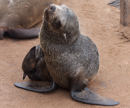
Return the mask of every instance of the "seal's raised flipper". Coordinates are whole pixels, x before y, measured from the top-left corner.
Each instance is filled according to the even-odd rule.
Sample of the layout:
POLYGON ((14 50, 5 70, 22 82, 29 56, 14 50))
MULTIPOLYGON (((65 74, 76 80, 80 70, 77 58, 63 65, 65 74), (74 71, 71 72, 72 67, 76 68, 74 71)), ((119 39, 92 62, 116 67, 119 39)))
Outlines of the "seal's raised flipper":
POLYGON ((42 93, 46 92, 50 92, 57 89, 58 86, 57 85, 53 80, 52 84, 48 84, 44 85, 46 84, 41 84, 34 82, 28 82, 18 83, 14 83, 15 86, 19 88, 20 88, 31 91, 38 92, 42 92, 40 93, 44 92, 42 93))
POLYGON ((85 84, 83 84, 79 79, 78 81, 78 77, 76 78, 74 78, 74 80, 72 82, 70 91, 71 95, 72 98, 80 102, 86 103, 89 104, 98 105, 111 106, 119 104, 119 102, 117 101, 113 101, 115 100, 104 97, 92 92, 91 90, 87 88, 85 84))
POLYGON ((24 39, 37 38, 39 34, 40 30, 40 27, 36 27, 38 28, 24 29, 16 28, 8 29, 7 33, 8 31, 8 37, 19 39, 24 39))

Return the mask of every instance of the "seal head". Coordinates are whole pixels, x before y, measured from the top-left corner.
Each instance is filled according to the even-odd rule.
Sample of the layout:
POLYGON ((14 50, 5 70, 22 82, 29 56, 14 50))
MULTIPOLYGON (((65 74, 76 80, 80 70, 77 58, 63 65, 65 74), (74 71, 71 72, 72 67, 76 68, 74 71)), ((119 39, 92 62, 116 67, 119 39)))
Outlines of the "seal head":
MULTIPOLYGON (((45 9, 44 15, 43 28, 45 30, 45 34, 48 35, 48 38, 53 39, 56 43, 65 44, 72 44, 78 37, 80 33, 79 28, 78 18, 77 18, 76 14, 65 5, 62 5, 60 6, 52 4, 52 5, 49 6, 49 8, 45 9)), ((42 32, 42 30, 40 35, 41 37, 42 32)))

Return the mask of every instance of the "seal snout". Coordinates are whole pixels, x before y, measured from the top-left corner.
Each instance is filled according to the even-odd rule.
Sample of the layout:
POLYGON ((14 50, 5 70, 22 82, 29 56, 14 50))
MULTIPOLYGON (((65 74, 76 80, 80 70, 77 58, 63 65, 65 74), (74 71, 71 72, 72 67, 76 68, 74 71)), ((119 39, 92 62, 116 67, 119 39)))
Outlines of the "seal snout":
POLYGON ((56 10, 56 5, 54 4, 52 4, 46 9, 50 12, 55 12, 56 10))
POLYGON ((44 15, 46 19, 46 20, 50 21, 49 20, 53 19, 54 15, 54 13, 56 10, 56 5, 52 4, 45 10, 45 14, 44 15))

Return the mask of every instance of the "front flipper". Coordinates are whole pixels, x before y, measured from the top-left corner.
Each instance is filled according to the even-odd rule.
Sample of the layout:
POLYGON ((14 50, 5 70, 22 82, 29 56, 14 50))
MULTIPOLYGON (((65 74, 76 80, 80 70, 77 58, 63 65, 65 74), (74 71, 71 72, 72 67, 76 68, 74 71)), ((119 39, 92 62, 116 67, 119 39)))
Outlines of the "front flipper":
MULTIPOLYGON (((119 104, 119 102, 117 101, 113 101, 115 100, 104 97, 92 92, 91 90, 87 88, 82 79, 83 78, 79 76, 81 75, 79 75, 75 76, 75 77, 71 79, 71 84, 70 88, 71 87, 70 89, 71 97, 77 101, 89 104, 98 105, 111 106, 119 104)), ((90 82, 89 81, 87 82, 86 83, 86 84, 90 82)))
POLYGON ((49 92, 57 89, 57 85, 53 80, 52 84, 48 84, 44 85, 46 84, 41 84, 34 82, 28 82, 18 83, 14 83, 14 84, 16 87, 20 88, 31 91, 38 92, 42 92, 40 93, 45 92, 49 92))
POLYGON ((72 91, 71 90, 71 94, 72 98, 78 101, 89 104, 98 105, 111 106, 119 104, 119 102, 117 101, 113 101, 115 100, 104 97, 92 92, 91 90, 86 87, 85 88, 83 91, 80 92, 72 91))

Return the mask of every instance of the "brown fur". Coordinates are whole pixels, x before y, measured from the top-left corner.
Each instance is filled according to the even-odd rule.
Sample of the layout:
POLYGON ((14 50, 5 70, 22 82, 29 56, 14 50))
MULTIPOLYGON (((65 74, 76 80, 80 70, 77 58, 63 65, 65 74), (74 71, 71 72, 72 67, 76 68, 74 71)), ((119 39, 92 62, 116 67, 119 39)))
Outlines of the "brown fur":
POLYGON ((44 58, 44 54, 42 50, 41 49, 40 45, 39 45, 37 46, 36 46, 30 49, 30 50, 25 57, 22 64, 22 68, 24 73, 24 75, 28 75, 28 76, 31 80, 44 81, 51 81, 51 77, 50 76, 47 68, 46 65, 44 58))
POLYGON ((0 32, 0 39, 2 39, 2 35, 3 35, 2 31, 4 30, 5 31, 9 31, 9 29, 16 28, 21 28, 28 29, 34 26, 40 22, 42 21, 43 12, 46 7, 51 4, 58 4, 60 0, 0 0, 0 29, 1 27, 0 32))
MULTIPOLYGON (((49 5, 51 6, 47 8, 44 13, 44 19, 40 34, 40 39, 41 47, 45 55, 45 61, 51 77, 59 86, 70 90, 70 86, 73 86, 73 81, 76 80, 80 81, 81 85, 88 84, 90 80, 95 77, 98 71, 99 66, 99 62, 98 51, 96 46, 91 40, 89 37, 81 35, 79 29, 79 25, 77 17, 73 11, 71 9, 64 5, 59 6, 57 5, 49 5), (56 7, 56 9, 53 8, 56 7)), ((83 88, 78 88, 81 89, 83 88)))

